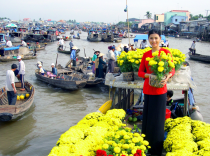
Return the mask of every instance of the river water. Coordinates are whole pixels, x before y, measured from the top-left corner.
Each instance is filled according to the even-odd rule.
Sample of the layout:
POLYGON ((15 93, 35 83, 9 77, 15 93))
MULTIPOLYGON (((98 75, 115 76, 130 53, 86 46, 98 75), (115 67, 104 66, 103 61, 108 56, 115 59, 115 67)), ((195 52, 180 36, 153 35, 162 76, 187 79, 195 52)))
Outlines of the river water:
MULTIPOLYGON (((37 59, 24 61, 26 66, 26 74, 25 79, 34 85, 35 89, 35 95, 33 105, 29 111, 24 116, 18 120, 13 122, 3 123, 0 122, 0 155, 32 156, 44 156, 48 154, 59 138, 61 134, 68 130, 72 126, 76 124, 80 120, 87 114, 95 111, 104 103, 109 99, 108 88, 104 86, 99 86, 92 88, 84 88, 77 91, 70 91, 57 88, 37 80, 34 73, 36 67, 35 65, 37 61, 44 61, 44 69, 50 69, 51 63, 55 63, 57 52, 57 42, 47 44, 46 49, 38 52, 37 59)), ((210 123, 209 111, 210 109, 209 103, 210 99, 209 92, 210 81, 208 77, 210 74, 210 64, 192 61, 187 59, 190 64, 192 76, 198 88, 193 92, 197 103, 204 118, 204 121, 210 123)), ((84 49, 87 56, 92 58, 93 50, 99 50, 106 55, 108 51, 107 47, 113 44, 117 46, 119 43, 105 43, 101 42, 97 43, 87 41, 87 32, 82 32, 80 40, 73 40, 74 44, 80 49, 80 56, 84 56, 84 49)), ((180 49, 183 53, 187 53, 189 48, 193 40, 172 38, 168 38, 171 48, 175 48, 180 49)), ((14 61, 15 62, 0 63, 0 87, 5 86, 6 72, 10 67, 12 63, 19 63, 14 61)), ((196 43, 196 48, 198 53, 209 55, 210 43, 201 42, 203 43, 196 43)), ((58 53, 58 64, 64 65, 69 59, 69 55, 58 53)), ((123 39, 122 43, 125 44, 129 42, 128 39, 123 39)), ((67 49, 69 49, 69 40, 65 44, 67 49)), ((133 39, 131 39, 131 43, 133 43, 133 39)))

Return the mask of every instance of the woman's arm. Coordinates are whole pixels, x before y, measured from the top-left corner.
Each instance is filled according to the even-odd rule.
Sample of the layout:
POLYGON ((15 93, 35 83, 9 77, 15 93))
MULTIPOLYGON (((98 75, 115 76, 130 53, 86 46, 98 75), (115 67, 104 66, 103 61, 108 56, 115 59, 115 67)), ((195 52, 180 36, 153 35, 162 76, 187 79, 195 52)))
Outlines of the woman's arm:
POLYGON ((99 59, 99 63, 104 64, 106 64, 100 57, 99 59))

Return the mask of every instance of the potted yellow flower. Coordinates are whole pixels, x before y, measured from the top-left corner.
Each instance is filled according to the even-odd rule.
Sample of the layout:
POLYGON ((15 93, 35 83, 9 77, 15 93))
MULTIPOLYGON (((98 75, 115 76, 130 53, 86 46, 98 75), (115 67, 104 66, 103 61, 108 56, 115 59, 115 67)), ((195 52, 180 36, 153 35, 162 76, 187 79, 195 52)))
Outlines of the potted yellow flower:
POLYGON ((129 55, 130 54, 123 51, 119 57, 117 59, 118 66, 119 66, 121 71, 123 74, 123 80, 126 81, 133 81, 132 62, 130 60, 131 56, 129 55))
POLYGON ((157 51, 152 54, 153 57, 152 58, 148 57, 147 56, 146 61, 149 61, 149 65, 154 74, 151 74, 149 80, 150 85, 154 87, 161 88, 164 86, 161 84, 161 80, 165 79, 166 75, 168 75, 170 71, 171 72, 173 68, 175 68, 171 54, 167 54, 163 51, 162 51, 159 56, 159 52, 157 51))

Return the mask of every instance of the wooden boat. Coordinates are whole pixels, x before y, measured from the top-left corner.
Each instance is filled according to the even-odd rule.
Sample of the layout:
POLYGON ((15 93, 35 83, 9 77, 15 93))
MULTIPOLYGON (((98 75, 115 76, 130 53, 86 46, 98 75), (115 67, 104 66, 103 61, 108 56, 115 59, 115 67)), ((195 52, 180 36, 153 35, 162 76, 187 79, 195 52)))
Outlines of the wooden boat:
POLYGON ((118 43, 122 42, 122 39, 118 38, 116 38, 115 37, 114 42, 118 43))
POLYGON ((45 46, 39 48, 35 48, 37 52, 38 51, 46 49, 45 48, 45 46))
POLYGON ((114 35, 112 34, 108 35, 110 34, 103 34, 102 37, 102 41, 105 42, 113 42, 114 40, 114 35))
POLYGON ((197 53, 194 55, 193 56, 191 52, 188 53, 188 54, 190 58, 190 59, 198 61, 207 62, 205 63, 210 63, 210 56, 198 54, 197 53))
POLYGON ((21 83, 20 82, 16 82, 15 85, 17 90, 17 94, 20 95, 24 95, 28 93, 31 95, 26 99, 22 100, 17 100, 15 105, 8 105, 7 95, 7 91, 6 91, 5 87, 0 89, 0 121, 12 121, 16 119, 17 119, 22 116, 29 110, 33 103, 34 97, 35 88, 28 82, 25 82, 25 91, 20 91, 21 87, 21 83))
POLYGON ((102 39, 101 34, 89 34, 87 38, 88 41, 93 42, 98 42, 102 41, 102 39))
POLYGON ((55 79, 49 78, 45 75, 44 76, 39 74, 37 69, 35 72, 35 74, 38 80, 42 81, 57 87, 70 90, 78 90, 79 88, 83 88, 87 84, 86 80, 82 79, 78 74, 71 74, 67 76, 66 76, 62 74, 58 74, 58 75, 60 78, 53 78, 55 79), (64 79, 63 79, 60 77, 64 76, 64 79))
MULTIPOLYGON (((59 48, 57 48, 57 51, 61 53, 67 54, 71 54, 71 53, 70 49, 69 51, 64 50, 66 49, 62 50, 59 48)), ((80 51, 80 49, 78 49, 77 48, 76 53, 79 53, 80 51)))
MULTIPOLYGON (((81 69, 80 67, 80 71, 82 72, 76 72, 78 71, 77 69, 79 68, 76 68, 76 71, 74 68, 68 69, 70 68, 64 68, 60 69, 57 69, 59 75, 60 73, 63 77, 64 74, 64 77, 73 75, 75 74, 83 80, 87 82, 86 83, 85 87, 89 87, 94 86, 103 82, 103 79, 101 78, 96 78, 92 75, 89 75, 88 72, 86 72, 85 68, 81 69)), ((90 72, 92 72, 91 70, 90 72)))
MULTIPOLYGON (((17 57, 15 56, 9 56, 5 57, 0 57, 0 62, 6 62, 13 61, 17 61, 17 57)), ((24 57, 22 57, 22 60, 25 60, 36 59, 37 56, 33 54, 27 54, 29 55, 24 55, 24 57)))
POLYGON ((73 36, 73 39, 80 39, 80 37, 76 36, 78 37, 73 36))

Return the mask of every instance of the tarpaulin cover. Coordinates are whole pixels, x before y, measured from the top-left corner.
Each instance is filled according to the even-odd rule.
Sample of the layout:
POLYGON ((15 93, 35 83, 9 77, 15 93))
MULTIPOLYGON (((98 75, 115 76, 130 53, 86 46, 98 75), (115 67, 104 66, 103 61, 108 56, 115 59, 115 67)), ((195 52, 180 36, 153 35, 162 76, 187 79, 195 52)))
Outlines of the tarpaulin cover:
MULTIPOLYGON (((148 34, 142 34, 140 35, 136 35, 135 39, 134 37, 134 42, 138 42, 138 40, 144 40, 142 39, 148 40, 148 34)), ((161 35, 161 40, 164 40, 165 43, 166 40, 165 35, 161 35)))
POLYGON ((5 51, 14 50, 16 50, 20 48, 20 46, 15 46, 17 47, 10 47, 4 48, 5 51))

